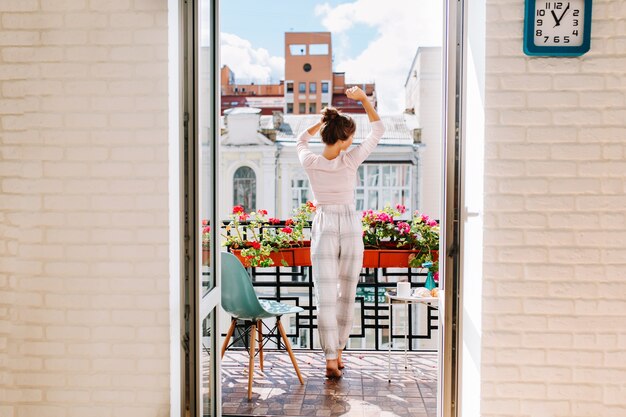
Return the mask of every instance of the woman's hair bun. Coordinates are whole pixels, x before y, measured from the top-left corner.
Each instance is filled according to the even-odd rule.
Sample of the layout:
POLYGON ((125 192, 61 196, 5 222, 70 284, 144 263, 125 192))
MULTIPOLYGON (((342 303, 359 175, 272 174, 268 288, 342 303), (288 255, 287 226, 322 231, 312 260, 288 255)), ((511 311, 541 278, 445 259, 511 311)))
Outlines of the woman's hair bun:
POLYGON ((339 116, 339 112, 333 107, 327 107, 322 110, 322 121, 323 123, 327 123, 339 116))

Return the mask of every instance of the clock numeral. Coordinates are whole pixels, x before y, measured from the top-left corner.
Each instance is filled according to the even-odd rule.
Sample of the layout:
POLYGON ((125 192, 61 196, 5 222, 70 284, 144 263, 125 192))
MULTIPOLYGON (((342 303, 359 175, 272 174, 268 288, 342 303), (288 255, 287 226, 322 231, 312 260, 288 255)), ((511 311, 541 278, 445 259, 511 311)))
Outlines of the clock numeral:
POLYGON ((564 36, 564 43, 570 43, 570 39, 569 36, 564 36))
POLYGON ((572 35, 577 36, 579 35, 579 31, 578 30, 574 30, 572 33, 572 35))
POLYGON ((545 9, 549 9, 551 8, 551 4, 548 2, 546 2, 546 4, 545 9))
POLYGON ((544 36, 544 43, 547 43, 548 39, 549 41, 549 36, 544 36))
POLYGON ((536 29, 536 36, 542 36, 542 30, 538 29, 537 31, 536 29))
POLYGON ((574 9, 573 12, 573 16, 579 16, 580 10, 578 9, 574 9))
POLYGON ((562 9, 563 5, 563 3, 561 2, 556 2, 555 5, 555 9, 562 9))
POLYGON ((554 43, 560 43, 560 37, 558 36, 554 36, 553 41, 554 39, 554 43))
POLYGON ((542 26, 543 24, 543 20, 541 19, 537 19, 536 24, 538 26, 542 26))
POLYGON ((545 10, 541 9, 537 10, 536 14, 538 15, 536 16, 545 16, 545 10))
POLYGON ((573 26, 578 26, 578 19, 574 19, 573 22, 573 26))

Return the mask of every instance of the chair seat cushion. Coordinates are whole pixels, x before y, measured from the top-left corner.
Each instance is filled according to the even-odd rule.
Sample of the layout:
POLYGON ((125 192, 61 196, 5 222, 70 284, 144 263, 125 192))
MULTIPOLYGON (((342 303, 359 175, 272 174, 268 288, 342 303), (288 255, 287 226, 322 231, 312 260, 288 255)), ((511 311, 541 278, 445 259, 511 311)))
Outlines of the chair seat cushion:
POLYGON ((259 301, 264 310, 273 315, 278 316, 288 314, 292 314, 302 312, 303 308, 282 303, 272 300, 259 299, 259 301))

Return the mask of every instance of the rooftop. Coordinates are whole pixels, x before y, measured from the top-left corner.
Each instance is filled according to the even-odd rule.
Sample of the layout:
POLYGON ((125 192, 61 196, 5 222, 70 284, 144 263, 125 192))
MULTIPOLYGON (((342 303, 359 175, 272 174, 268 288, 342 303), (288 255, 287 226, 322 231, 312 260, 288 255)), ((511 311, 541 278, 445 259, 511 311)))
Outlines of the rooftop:
MULTIPOLYGON (((417 121, 417 116, 410 114, 400 114, 402 115, 382 116, 381 117, 386 129, 383 137, 381 143, 387 145, 413 145, 413 130, 419 127, 417 121)), ((283 122, 278 131, 276 138, 277 142, 295 142, 299 134, 306 129, 319 121, 321 116, 319 114, 309 115, 303 115, 283 114, 283 122)), ((370 131, 369 120, 366 114, 349 114, 356 121, 357 129, 355 133, 354 142, 358 143, 365 139, 370 131)), ((262 129, 273 129, 273 116, 261 116, 261 120, 260 124, 262 129)), ((320 143, 320 138, 318 133, 311 141, 313 143, 320 143)))

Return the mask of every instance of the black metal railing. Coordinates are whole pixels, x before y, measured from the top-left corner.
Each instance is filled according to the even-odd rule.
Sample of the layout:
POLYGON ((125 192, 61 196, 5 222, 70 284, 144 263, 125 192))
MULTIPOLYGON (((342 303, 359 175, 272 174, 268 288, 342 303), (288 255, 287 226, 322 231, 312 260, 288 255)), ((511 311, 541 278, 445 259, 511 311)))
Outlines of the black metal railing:
MULTIPOLYGON (((394 322, 389 328, 389 304, 386 298, 386 289, 394 288, 399 280, 410 282, 413 288, 423 287, 426 279, 426 274, 423 270, 414 268, 364 268, 360 274, 355 301, 359 308, 355 310, 355 326, 361 331, 350 335, 350 340, 365 340, 365 345, 358 348, 360 350, 385 350, 389 341, 388 329, 391 328, 391 340, 405 339, 404 332, 394 333, 394 322)), ((304 311, 283 322, 295 349, 317 349, 317 319, 311 266, 298 266, 294 267, 275 266, 264 268, 247 268, 260 299, 271 299, 302 307, 304 311)), ((438 309, 426 305, 426 317, 419 317, 417 311, 418 305, 408 304, 407 328, 408 350, 423 350, 416 345, 419 340, 433 340, 434 331, 438 329, 438 309), (425 332, 420 333, 415 328, 415 321, 418 317, 426 322, 425 332)), ((278 346, 278 335, 274 335, 273 346, 278 346)), ((285 227, 283 222, 266 227, 285 227)), ((397 312, 392 317, 397 320, 397 312)))

